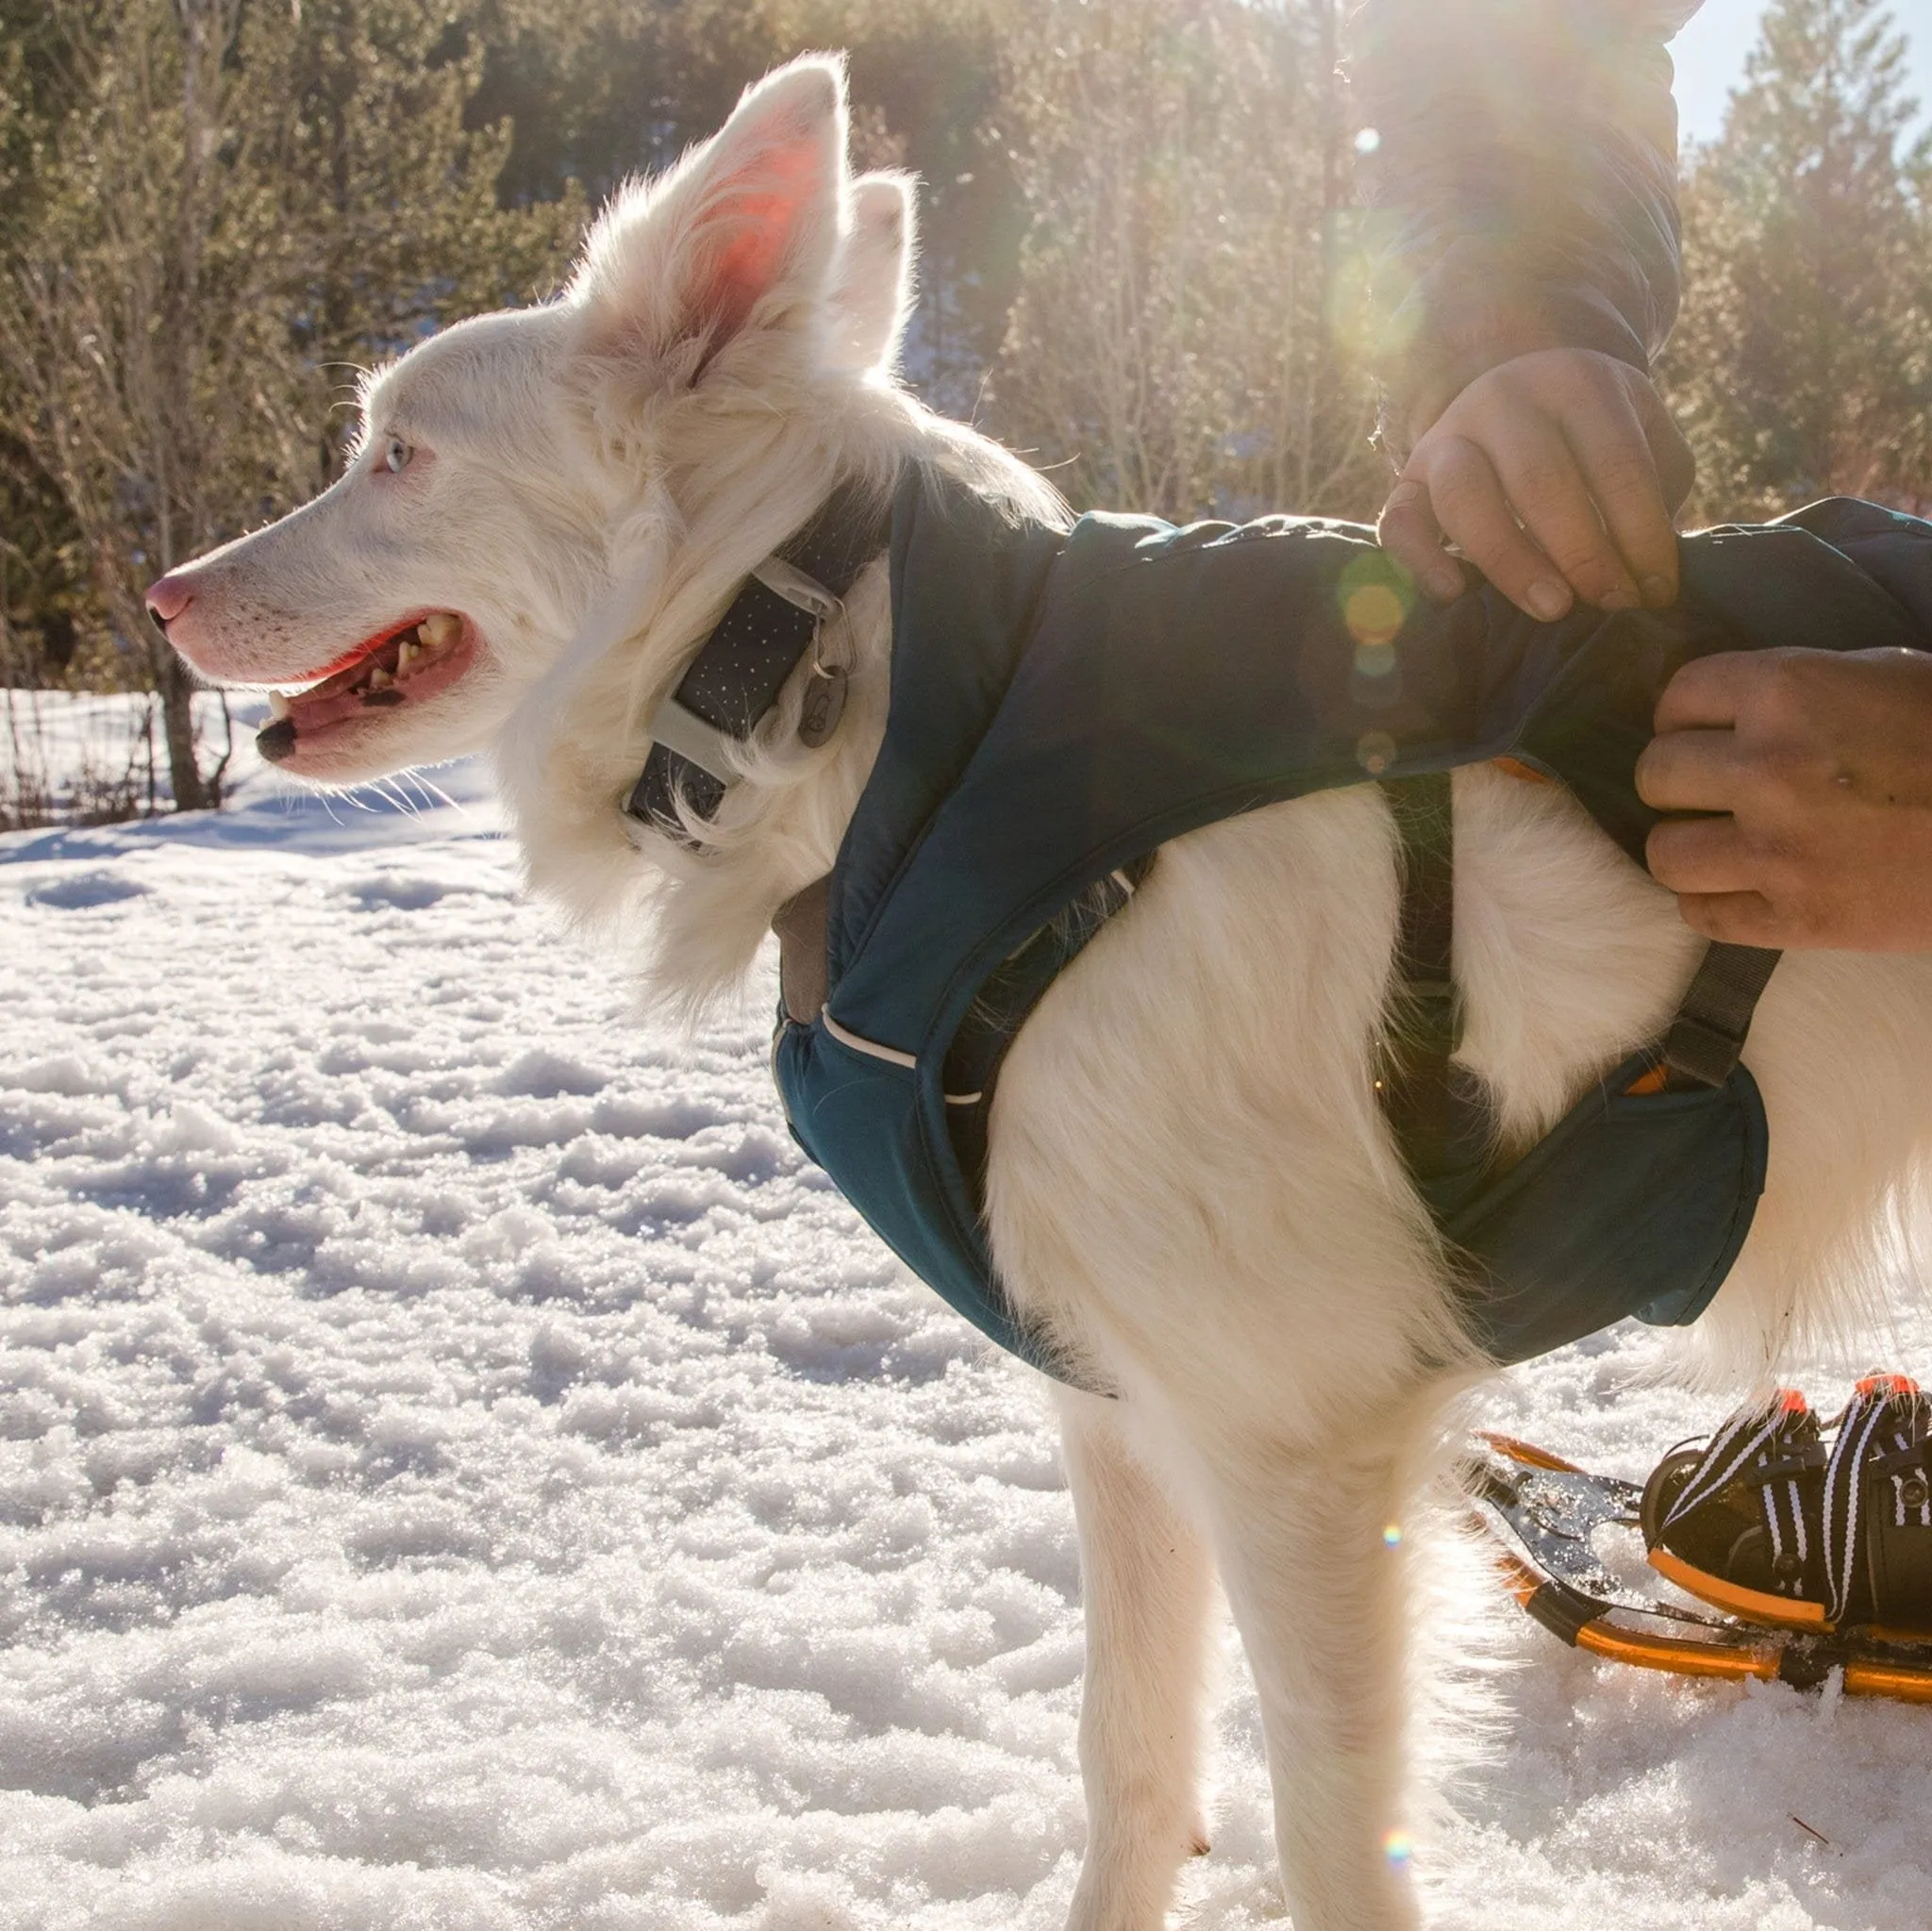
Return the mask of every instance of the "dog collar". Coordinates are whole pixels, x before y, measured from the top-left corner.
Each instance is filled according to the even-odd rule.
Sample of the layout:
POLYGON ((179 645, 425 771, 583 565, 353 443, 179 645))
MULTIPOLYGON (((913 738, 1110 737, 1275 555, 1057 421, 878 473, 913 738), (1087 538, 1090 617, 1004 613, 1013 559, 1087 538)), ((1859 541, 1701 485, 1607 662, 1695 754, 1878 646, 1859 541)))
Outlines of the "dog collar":
POLYGON ((798 731, 800 741, 812 748, 828 741, 844 708, 846 668, 825 660, 819 649, 824 624, 842 611, 842 598, 863 569, 882 552, 890 531, 891 493, 850 482, 841 485, 803 528, 752 572, 675 689, 648 721, 651 750, 623 808, 629 818, 690 844, 677 803, 709 822, 739 777, 735 749, 744 744, 776 703, 786 683, 809 652, 813 662, 798 731))

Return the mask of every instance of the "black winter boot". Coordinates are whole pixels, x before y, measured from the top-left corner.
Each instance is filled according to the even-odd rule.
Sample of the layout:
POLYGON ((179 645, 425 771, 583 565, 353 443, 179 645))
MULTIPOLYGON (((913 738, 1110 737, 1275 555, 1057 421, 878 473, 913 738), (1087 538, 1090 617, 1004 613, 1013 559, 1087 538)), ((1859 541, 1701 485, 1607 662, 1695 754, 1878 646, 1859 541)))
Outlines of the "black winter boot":
POLYGON ((1707 1446, 1674 1450, 1654 1472, 1644 1491, 1641 1521, 1652 1565, 1668 1579, 1716 1606, 1764 1623, 1818 1630, 1875 1623, 1905 1629, 1932 1629, 1932 1401, 1904 1375, 1875 1374, 1859 1381, 1828 1449, 1820 1423, 1799 1392, 1782 1390, 1770 1406, 1741 1409, 1724 1423, 1707 1446))
POLYGON ((1753 1405, 1729 1416, 1705 1447, 1688 1446, 1674 1451, 1656 1468, 1645 1488, 1641 1520, 1652 1565, 1670 1580, 1715 1606, 1757 1621, 1789 1626, 1820 1628, 1826 1621, 1827 1574, 1819 1525, 1827 1457, 1817 1418, 1798 1390, 1780 1390, 1769 1407, 1753 1405))

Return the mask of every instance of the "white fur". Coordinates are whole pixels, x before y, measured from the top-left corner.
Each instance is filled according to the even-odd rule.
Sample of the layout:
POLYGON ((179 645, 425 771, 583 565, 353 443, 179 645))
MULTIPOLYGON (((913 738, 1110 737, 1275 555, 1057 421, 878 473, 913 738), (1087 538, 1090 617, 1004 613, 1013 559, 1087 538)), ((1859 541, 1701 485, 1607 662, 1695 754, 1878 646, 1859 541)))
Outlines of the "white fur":
MULTIPOLYGON (((1370 1049, 1388 987, 1398 891, 1389 813, 1366 787, 1260 810, 1173 842, 1140 895, 1053 988, 1012 1050, 995 1104, 987 1208, 998 1264, 1024 1308, 1124 1392, 1118 1402, 1058 1394, 1085 1577, 1090 1656, 1080 1740, 1092 1837, 1071 1923, 1084 1931, 1154 1931, 1183 1857, 1205 1843, 1195 1780, 1210 1572, 1219 1572, 1259 1687, 1287 1890, 1299 1931, 1381 1931, 1416 1923, 1417 1902, 1383 1845, 1402 1818, 1412 1539, 1385 1547, 1384 1523, 1412 1521, 1436 1446, 1478 1369, 1463 1360, 1437 1240, 1392 1149, 1371 1091, 1370 1049)), ((745 574, 849 474, 884 484, 908 459, 946 471, 1016 511, 1059 515, 1045 486, 997 447, 924 411, 891 378, 910 277, 910 195, 898 178, 847 179, 841 69, 813 58, 753 88, 723 132, 658 183, 627 187, 599 221, 571 289, 552 306, 463 324, 413 351, 368 387, 365 450, 341 482, 304 510, 190 567, 181 643, 213 675, 286 679, 417 607, 460 610, 485 640, 480 667, 447 696, 378 716, 312 776, 340 782, 492 743, 537 891, 617 937, 653 990, 695 1008, 743 974, 777 905, 829 866, 884 727, 890 639, 882 571, 849 598, 850 709, 825 750, 795 749, 789 709, 756 747, 704 854, 625 834, 617 803, 642 762, 643 724, 745 574), (375 463, 391 433, 420 452, 396 478, 375 463)), ((1857 1332, 1876 1314, 1932 1112, 1932 962, 1815 954, 1789 957, 1765 997, 1748 1053, 1773 1120, 1770 1184, 1748 1245, 1695 1340, 1691 1368, 1720 1382, 1762 1384, 1786 1350, 1857 1332)), ((1672 1009, 1699 949, 1671 902, 1561 794, 1477 768, 1457 774, 1457 952, 1470 1016, 1465 1057, 1496 1093, 1505 1140, 1525 1143, 1672 1009)))

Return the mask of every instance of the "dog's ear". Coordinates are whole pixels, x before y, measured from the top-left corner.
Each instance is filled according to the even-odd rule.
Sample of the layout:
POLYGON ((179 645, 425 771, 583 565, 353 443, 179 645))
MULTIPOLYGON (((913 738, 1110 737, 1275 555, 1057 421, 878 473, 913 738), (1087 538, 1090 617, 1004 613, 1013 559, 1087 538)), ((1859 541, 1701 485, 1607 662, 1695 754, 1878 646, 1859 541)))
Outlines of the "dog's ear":
POLYGON ((829 355, 834 366, 862 372, 894 365, 911 308, 915 210, 914 185, 910 177, 891 172, 860 176, 852 186, 851 228, 840 257, 832 300, 833 325, 829 355))
POLYGON ((827 288, 840 238, 840 211, 845 191, 847 123, 843 66, 834 58, 812 57, 793 62, 748 89, 725 126, 657 184, 622 192, 594 226, 572 292, 585 315, 593 346, 605 353, 663 355, 684 341, 698 344, 697 367, 746 330, 801 325, 815 314, 827 288))

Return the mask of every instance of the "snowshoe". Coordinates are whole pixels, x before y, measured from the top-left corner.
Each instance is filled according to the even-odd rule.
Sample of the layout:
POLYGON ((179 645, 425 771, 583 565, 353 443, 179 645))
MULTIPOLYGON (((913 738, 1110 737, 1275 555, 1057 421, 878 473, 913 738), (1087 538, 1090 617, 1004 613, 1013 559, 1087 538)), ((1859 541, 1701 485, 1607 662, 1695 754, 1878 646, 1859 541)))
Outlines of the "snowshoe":
MULTIPOLYGON (((1590 1473, 1541 1449, 1498 1435, 1477 1437, 1461 1472, 1475 1519, 1494 1546, 1509 1590, 1532 1617, 1569 1644, 1619 1662, 1688 1675, 1774 1680, 1816 1690, 1840 1669, 1845 1693, 1932 1703, 1932 1632, 1832 1616, 1829 1577, 1857 1565, 1829 1562, 1807 1523, 1806 1552, 1793 1574, 1788 1514, 1773 1539, 1761 1497, 1774 1487, 1779 1509, 1790 1504, 1789 1482, 1818 1488, 1821 1529, 1828 1456, 1814 1468, 1800 1404, 1788 1409, 1781 1401, 1775 1411, 1756 1410, 1758 1426, 1730 1442, 1728 1455, 1698 1473, 1742 1417, 1721 1428, 1712 1447, 1669 1457, 1647 1486, 1590 1473), (1768 1479, 1743 1485, 1756 1515, 1740 1506, 1734 1475, 1716 1481, 1731 1459, 1768 1479), (1701 1586, 1691 1591, 1648 1561, 1660 1550, 1701 1586), (1750 1615, 1715 1599, 1718 1594, 1742 1605, 1763 1596, 1777 1617, 1750 1615), (1693 1497, 1666 1530, 1665 1523, 1686 1493, 1693 1497), (1754 1438, 1774 1418, 1779 1425, 1760 1443, 1754 1438)), ((1900 1508, 1911 1514, 1909 1473, 1885 1464, 1905 1452, 1895 1444, 1873 1454, 1872 1440, 1911 1433, 1895 1405, 1874 1420, 1874 1406, 1895 1398, 1859 1395, 1840 1425, 1865 1437, 1867 1445, 1837 1473, 1866 1472, 1858 1512, 1869 1525, 1881 1511, 1897 1530, 1900 1508), (1874 1492, 1881 1483, 1889 1508, 1874 1510, 1874 1492)), ((1858 1610, 1870 1604, 1874 1559, 1884 1585, 1875 1600, 1918 1603, 1923 1620, 1932 1623, 1932 1588, 1890 1550, 1874 1559, 1866 1540, 1866 1596, 1849 1598, 1858 1610)), ((1832 1519, 1836 1546, 1858 1551, 1859 1532, 1841 1499, 1832 1519)))

